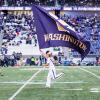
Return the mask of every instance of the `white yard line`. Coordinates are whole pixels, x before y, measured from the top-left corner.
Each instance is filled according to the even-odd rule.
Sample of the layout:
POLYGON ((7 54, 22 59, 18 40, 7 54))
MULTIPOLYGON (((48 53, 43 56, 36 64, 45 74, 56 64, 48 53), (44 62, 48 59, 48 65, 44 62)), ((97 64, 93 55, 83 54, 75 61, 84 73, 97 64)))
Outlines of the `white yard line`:
POLYGON ((68 90, 71 91, 69 90, 78 91, 82 91, 84 89, 80 88, 75 88, 77 89, 65 89, 63 90, 68 90))
POLYGON ((16 92, 7 100, 13 100, 22 90, 29 82, 37 76, 37 74, 41 72, 43 70, 41 69, 39 70, 34 74, 29 78, 31 79, 28 79, 16 92))
MULTIPOLYGON (((77 84, 86 83, 88 82, 81 81, 77 81, 75 82, 51 82, 54 84, 77 84)), ((13 81, 7 82, 8 81, 4 82, 0 82, 0 84, 25 84, 27 82, 25 81, 20 82, 18 81, 13 81)), ((45 84, 45 82, 29 82, 26 84, 45 84)))
POLYGON ((95 93, 100 93, 100 91, 96 90, 95 91, 91 90, 90 92, 95 93))
POLYGON ((90 92, 99 93, 100 92, 100 88, 92 88, 91 87, 90 92))
POLYGON ((82 70, 94 76, 99 79, 100 79, 100 76, 99 76, 94 73, 83 68, 79 68, 82 70))
MULTIPOLYGON (((35 70, 42 69, 42 67, 40 68, 36 67, 38 68, 21 68, 18 70, 28 70, 26 71, 30 70, 28 71, 32 70, 35 70)), ((55 70, 64 70, 62 68, 58 68, 55 70)), ((48 70, 48 68, 43 68, 44 70, 48 70)))

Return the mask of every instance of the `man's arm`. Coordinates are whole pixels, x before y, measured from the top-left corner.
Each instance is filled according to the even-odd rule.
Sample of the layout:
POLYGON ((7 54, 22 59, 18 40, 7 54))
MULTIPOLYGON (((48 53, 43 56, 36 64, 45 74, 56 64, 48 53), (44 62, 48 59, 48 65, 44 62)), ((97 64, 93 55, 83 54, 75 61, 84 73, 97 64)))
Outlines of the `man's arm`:
POLYGON ((47 63, 42 65, 46 68, 50 67, 48 65, 50 64, 47 63))
MULTIPOLYGON (((40 49, 41 54, 47 59, 47 57, 45 53, 40 49)), ((49 64, 47 63, 42 65, 46 68, 50 67, 49 66, 49 64)))

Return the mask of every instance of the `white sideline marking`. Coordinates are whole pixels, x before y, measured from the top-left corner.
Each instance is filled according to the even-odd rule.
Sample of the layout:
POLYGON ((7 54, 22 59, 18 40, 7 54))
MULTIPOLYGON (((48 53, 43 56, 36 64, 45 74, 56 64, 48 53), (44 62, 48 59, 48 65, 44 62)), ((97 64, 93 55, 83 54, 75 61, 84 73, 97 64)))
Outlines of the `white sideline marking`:
POLYGON ((88 73, 89 73, 99 79, 100 79, 100 76, 99 76, 94 73, 83 68, 79 68, 82 70, 88 73))
POLYGON ((43 68, 21 68, 18 70, 30 70, 28 71, 32 70, 36 70, 41 69, 43 68))
POLYGON ((100 89, 98 88, 91 88, 90 91, 91 92, 99 93, 100 91, 100 89))
POLYGON ((36 75, 42 71, 42 69, 39 70, 34 74, 29 78, 31 79, 28 79, 16 92, 7 100, 13 100, 22 90, 31 80, 35 78, 36 75))
POLYGON ((78 91, 82 91, 84 89, 80 88, 78 89, 63 89, 65 90, 69 90, 78 91))
MULTIPOLYGON (((41 68, 22 68, 18 70, 30 70, 28 71, 34 70, 43 69, 41 68)), ((64 69, 58 68, 55 70, 62 70, 64 69)), ((44 68, 44 70, 48 70, 48 68, 44 68)))
MULTIPOLYGON (((71 84, 75 84, 86 83, 88 82, 79 81, 75 81, 77 82, 51 82, 54 84, 66 84, 70 83, 71 84)), ((23 84, 27 81, 17 82, 19 81, 12 81, 10 82, 0 82, 2 84, 23 84)), ((28 82, 28 84, 45 84, 45 82, 28 82)))
POLYGON ((96 91, 91 90, 90 92, 97 93, 99 93, 99 91, 95 90, 96 91))

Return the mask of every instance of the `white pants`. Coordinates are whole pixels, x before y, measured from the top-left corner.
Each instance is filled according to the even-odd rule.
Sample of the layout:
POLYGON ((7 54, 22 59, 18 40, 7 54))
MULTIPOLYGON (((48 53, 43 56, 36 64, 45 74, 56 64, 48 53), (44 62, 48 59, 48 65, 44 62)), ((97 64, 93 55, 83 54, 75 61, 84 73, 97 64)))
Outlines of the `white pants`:
POLYGON ((49 71, 47 77, 46 87, 50 87, 51 85, 51 80, 54 79, 59 78, 57 77, 61 76, 61 73, 57 75, 56 73, 56 69, 54 68, 53 68, 49 69, 49 71))

